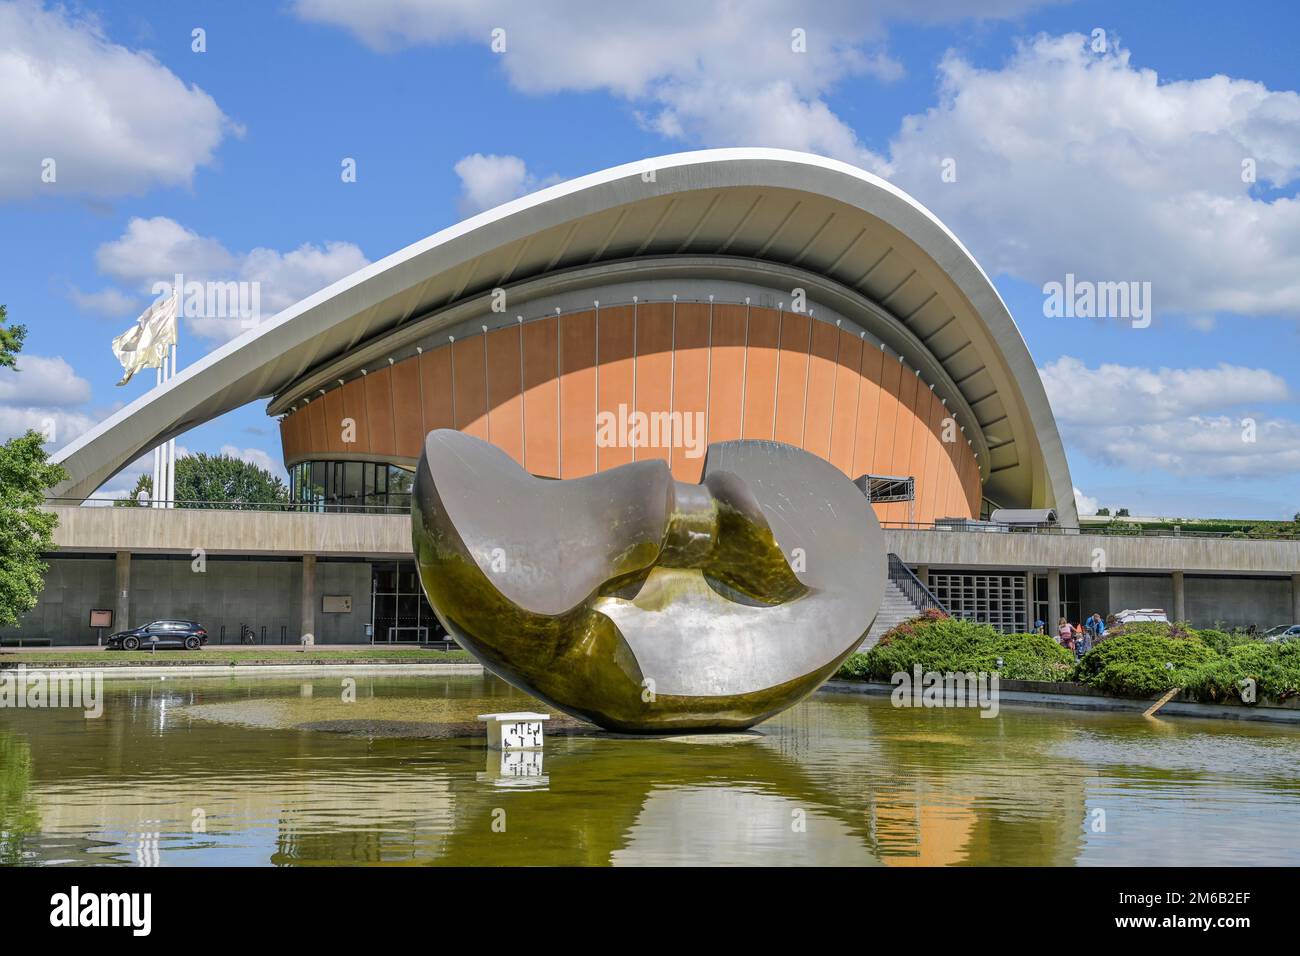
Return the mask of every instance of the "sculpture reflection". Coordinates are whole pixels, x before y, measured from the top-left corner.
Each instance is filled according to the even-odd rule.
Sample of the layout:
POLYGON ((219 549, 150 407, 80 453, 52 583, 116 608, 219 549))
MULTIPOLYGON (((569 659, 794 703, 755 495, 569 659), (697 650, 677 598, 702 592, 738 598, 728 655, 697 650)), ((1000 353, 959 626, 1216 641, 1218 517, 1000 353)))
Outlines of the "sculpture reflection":
POLYGON ((414 550, 425 592, 444 626, 491 671, 556 708, 614 730, 648 732, 748 727, 786 708, 816 689, 860 642, 878 611, 885 583, 883 537, 872 510, 854 485, 829 462, 775 441, 740 441, 710 445, 700 485, 674 481, 664 460, 638 462, 581 479, 551 481, 527 475, 503 450, 451 429, 430 432, 416 474, 412 505, 414 550))

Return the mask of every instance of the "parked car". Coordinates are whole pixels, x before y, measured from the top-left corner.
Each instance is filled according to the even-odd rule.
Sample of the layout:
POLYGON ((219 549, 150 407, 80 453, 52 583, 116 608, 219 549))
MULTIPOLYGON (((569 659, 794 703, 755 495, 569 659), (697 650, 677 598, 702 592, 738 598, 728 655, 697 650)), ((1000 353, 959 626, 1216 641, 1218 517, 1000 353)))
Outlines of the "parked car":
POLYGON ((1120 611, 1112 615, 1113 621, 1107 622, 1117 625, 1140 622, 1148 622, 1169 623, 1168 617, 1164 609, 1128 609, 1120 611))
POLYGON ((1263 636, 1265 641, 1272 642, 1289 642, 1300 641, 1300 624, 1293 625, 1280 625, 1274 628, 1270 628, 1263 636))
POLYGON ((197 650, 207 643, 207 630, 195 621, 165 620, 155 622, 136 628, 115 633, 107 637, 106 648, 117 650, 136 650, 145 648, 197 650))

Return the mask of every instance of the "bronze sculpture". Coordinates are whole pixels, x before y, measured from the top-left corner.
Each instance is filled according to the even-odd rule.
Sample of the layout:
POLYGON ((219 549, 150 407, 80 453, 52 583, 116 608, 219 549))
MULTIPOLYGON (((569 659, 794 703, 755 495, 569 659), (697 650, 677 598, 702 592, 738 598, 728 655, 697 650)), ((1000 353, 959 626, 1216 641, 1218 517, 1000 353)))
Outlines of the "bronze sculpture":
POLYGON ((786 444, 747 440, 710 445, 700 485, 674 481, 664 460, 640 461, 580 479, 550 480, 530 476, 501 449, 455 430, 436 430, 427 435, 412 495, 413 545, 423 587, 440 620, 452 635, 492 672, 556 708, 610 729, 632 733, 745 728, 773 715, 814 691, 861 641, 879 609, 887 576, 883 537, 874 513, 858 489, 830 463, 786 444))

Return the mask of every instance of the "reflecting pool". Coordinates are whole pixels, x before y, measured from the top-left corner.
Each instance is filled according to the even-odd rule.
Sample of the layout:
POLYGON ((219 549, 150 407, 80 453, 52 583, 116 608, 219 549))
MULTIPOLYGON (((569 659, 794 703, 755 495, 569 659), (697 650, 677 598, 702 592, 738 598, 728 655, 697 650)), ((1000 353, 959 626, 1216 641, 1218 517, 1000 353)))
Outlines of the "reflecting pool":
POLYGON ((88 721, 79 710, 0 710, 0 863, 114 865, 473 864, 477 865, 798 864, 861 865, 1300 864, 1300 730, 1286 726, 1003 707, 996 719, 980 718, 978 710, 894 709, 886 697, 823 692, 747 734, 638 740, 614 736, 557 715, 547 725, 545 750, 525 763, 487 750, 477 713, 544 708, 490 676, 357 676, 353 702, 341 676, 294 680, 260 677, 106 681, 104 716, 88 721))

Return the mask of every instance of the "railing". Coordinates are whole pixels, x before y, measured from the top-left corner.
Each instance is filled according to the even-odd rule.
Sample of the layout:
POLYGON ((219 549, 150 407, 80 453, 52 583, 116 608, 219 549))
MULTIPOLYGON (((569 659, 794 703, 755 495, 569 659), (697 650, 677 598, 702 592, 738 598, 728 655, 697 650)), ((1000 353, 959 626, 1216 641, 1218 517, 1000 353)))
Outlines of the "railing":
MULTIPOLYGON (((932 522, 880 521, 881 527, 888 529, 939 532, 947 534, 996 533, 1066 535, 1095 534, 1100 535, 1163 538, 1202 538, 1252 541, 1265 540, 1300 540, 1300 534, 1281 531, 1213 531, 1175 526, 1171 528, 1114 527, 1107 525, 1090 525, 1079 528, 1069 528, 1056 525, 1025 525, 966 520, 958 524, 955 519, 940 519, 932 522)), ((409 507, 397 505, 354 505, 283 502, 206 501, 176 500, 130 505, 116 505, 120 507, 143 508, 257 511, 312 514, 360 514, 405 515, 410 513, 409 507)), ((46 506, 66 506, 109 507, 118 499, 90 499, 49 497, 45 499, 46 506)))
POLYGON ((121 499, 91 499, 48 497, 44 500, 47 506, 117 507, 130 509, 251 511, 318 514, 327 513, 405 515, 410 513, 410 506, 321 504, 294 502, 203 501, 195 500, 161 500, 138 504, 120 504, 121 499))
POLYGON ((946 607, 911 570, 897 555, 891 552, 888 556, 888 577, 916 607, 923 611, 932 608, 936 609, 945 614, 949 613, 946 607))
POLYGON ((1054 535, 1090 535, 1165 538, 1203 538, 1251 541, 1266 540, 1289 540, 1300 541, 1300 533, 1288 533, 1284 531, 1214 531, 1181 527, 1163 528, 1113 527, 1106 525, 1089 525, 1078 528, 1071 528, 1058 525, 1027 525, 987 522, 960 524, 950 524, 941 519, 936 522, 880 521, 881 527, 887 529, 939 532, 947 534, 979 534, 996 533, 1054 535))

